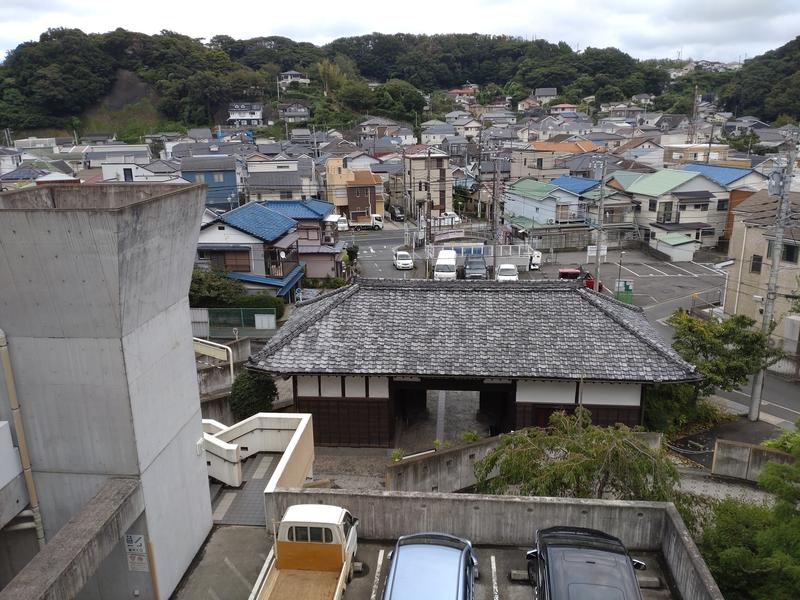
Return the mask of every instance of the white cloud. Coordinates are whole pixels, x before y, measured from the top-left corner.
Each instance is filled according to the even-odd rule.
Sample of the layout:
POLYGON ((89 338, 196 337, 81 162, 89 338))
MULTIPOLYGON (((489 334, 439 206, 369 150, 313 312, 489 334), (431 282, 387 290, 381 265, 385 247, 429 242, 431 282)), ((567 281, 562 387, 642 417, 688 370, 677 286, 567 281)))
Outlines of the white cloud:
POLYGON ((376 32, 506 34, 547 39, 552 42, 564 41, 574 48, 616 46, 638 58, 675 57, 680 50, 684 57, 733 60, 743 55, 753 56, 786 43, 800 31, 800 4, 794 0, 727 0, 723 3, 692 0, 651 1, 621 0, 606 4, 575 0, 546 1, 536 0, 462 0, 459 4, 411 0, 398 4, 353 0, 343 5, 324 0, 307 0, 303 3, 269 2, 232 5, 228 7, 206 0, 191 3, 142 0, 122 11, 119 4, 104 0, 3 0, 0 6, 0 48, 10 49, 22 42, 35 39, 48 27, 76 27, 88 32, 105 32, 119 27, 151 34, 166 29, 208 39, 219 33, 241 39, 274 34, 323 45, 334 38, 376 32))

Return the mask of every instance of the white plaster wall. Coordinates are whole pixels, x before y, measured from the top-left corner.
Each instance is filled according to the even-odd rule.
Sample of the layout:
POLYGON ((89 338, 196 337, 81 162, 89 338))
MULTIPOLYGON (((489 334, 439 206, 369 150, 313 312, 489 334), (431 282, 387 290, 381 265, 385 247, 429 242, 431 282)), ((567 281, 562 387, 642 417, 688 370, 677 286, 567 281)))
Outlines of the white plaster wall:
POLYGON ((320 376, 321 392, 320 396, 325 397, 341 397, 342 391, 341 377, 337 376, 320 376))
POLYGON ((588 405, 636 406, 640 406, 641 390, 641 384, 635 384, 590 383, 584 383, 582 394, 582 403, 588 405))
POLYGON ((316 376, 296 376, 297 386, 297 395, 300 396, 315 397, 319 396, 319 378, 316 376))
POLYGON ((369 377, 369 397, 374 398, 389 398, 389 391, 388 378, 384 377, 369 377))
POLYGON ((197 452, 197 442, 202 439, 201 413, 199 403, 195 412, 142 474, 141 479, 146 508, 145 512, 158 576, 160 598, 168 598, 174 590, 196 553, 203 543, 212 525, 210 497, 208 491, 208 476, 204 452, 197 452))
POLYGON ((353 398, 366 397, 365 381, 365 377, 345 377, 345 396, 353 398))
POLYGON ((571 382, 524 380, 517 381, 516 402, 521 403, 541 403, 564 404, 575 404, 576 382, 571 382))

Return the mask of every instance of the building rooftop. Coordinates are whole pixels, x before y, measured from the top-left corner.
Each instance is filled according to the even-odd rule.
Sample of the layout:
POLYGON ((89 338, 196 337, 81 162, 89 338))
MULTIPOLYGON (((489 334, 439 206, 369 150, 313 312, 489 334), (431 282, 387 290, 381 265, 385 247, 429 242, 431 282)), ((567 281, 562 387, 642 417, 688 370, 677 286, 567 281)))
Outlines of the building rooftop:
POLYGON ((552 180, 551 184, 576 194, 581 194, 586 191, 599 185, 600 181, 599 179, 590 179, 582 177, 564 175, 552 180))
POLYGON ((695 172, 670 169, 663 169, 650 174, 642 174, 625 189, 629 192, 654 197, 660 196, 679 186, 700 175, 701 174, 695 172))
POLYGON ((319 220, 332 213, 335 208, 333 204, 313 199, 305 200, 277 200, 260 202, 266 207, 283 215, 292 219, 296 219, 319 220))
POLYGON ((726 186, 754 172, 753 169, 702 164, 686 164, 681 167, 681 170, 700 173, 715 182, 721 185, 726 186))
POLYGON ((298 225, 294 220, 257 202, 250 202, 221 215, 217 220, 207 223, 202 227, 207 227, 220 221, 237 229, 267 242, 271 242, 279 238, 298 225))
POLYGON ((558 186, 543 182, 530 177, 523 177, 507 187, 508 191, 521 196, 539 199, 544 198, 548 196, 558 189, 558 186))
POLYGON ((682 360, 648 323, 640 308, 622 304, 572 282, 494 282, 358 279, 352 284, 324 296, 300 305, 280 332, 249 361, 254 368, 277 374, 328 373, 425 376, 560 379, 587 379, 614 382, 689 381, 699 379, 694 367, 682 360), (492 315, 491 327, 481 320, 465 318, 469 314, 492 315), (388 313, 380 307, 393 306, 388 313))

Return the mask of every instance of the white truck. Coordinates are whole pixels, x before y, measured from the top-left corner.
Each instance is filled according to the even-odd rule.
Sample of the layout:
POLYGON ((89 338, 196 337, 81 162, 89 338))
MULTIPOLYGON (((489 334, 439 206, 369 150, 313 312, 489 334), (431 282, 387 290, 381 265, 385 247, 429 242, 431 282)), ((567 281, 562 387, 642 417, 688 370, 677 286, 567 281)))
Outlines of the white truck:
POLYGON ((348 224, 350 228, 356 231, 363 229, 383 230, 384 226, 383 216, 376 214, 370 215, 362 215, 349 220, 348 224))
POLYGON ((341 600, 348 582, 352 579, 357 548, 357 520, 345 508, 315 504, 290 506, 277 527, 274 543, 248 600, 341 600))

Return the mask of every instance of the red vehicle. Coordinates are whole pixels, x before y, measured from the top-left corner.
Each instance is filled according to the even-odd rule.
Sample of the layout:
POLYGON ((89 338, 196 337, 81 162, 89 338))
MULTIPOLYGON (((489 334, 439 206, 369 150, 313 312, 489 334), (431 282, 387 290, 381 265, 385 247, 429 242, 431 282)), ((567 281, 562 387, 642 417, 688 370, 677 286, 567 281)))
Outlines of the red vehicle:
MULTIPOLYGON (((558 270, 558 278, 563 279, 582 280, 585 287, 590 289, 594 289, 594 278, 591 273, 585 271, 581 268, 564 268, 558 270)), ((603 283, 601 279, 598 286, 598 291, 603 291, 603 283)))

